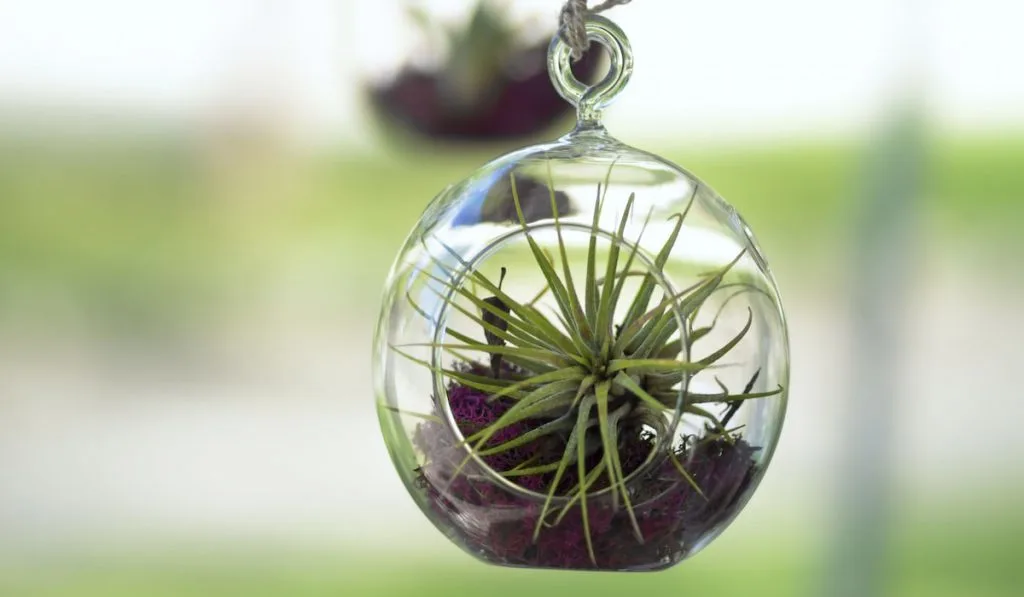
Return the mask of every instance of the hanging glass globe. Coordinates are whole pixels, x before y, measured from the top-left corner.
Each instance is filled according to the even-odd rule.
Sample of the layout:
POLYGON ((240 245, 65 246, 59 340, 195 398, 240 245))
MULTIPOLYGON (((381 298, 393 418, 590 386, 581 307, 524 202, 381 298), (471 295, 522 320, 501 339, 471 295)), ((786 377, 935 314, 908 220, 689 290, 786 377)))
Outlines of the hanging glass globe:
POLYGON ((736 211, 703 182, 674 164, 614 140, 600 123, 601 111, 627 83, 633 63, 626 37, 614 23, 595 15, 587 24, 589 38, 607 47, 612 67, 603 81, 590 88, 578 82, 569 71, 570 50, 559 38, 551 43, 549 69, 555 88, 578 108, 578 127, 560 140, 503 155, 439 194, 429 205, 398 255, 388 280, 374 346, 374 380, 382 431, 398 473, 425 514, 452 541, 481 560, 501 565, 588 570, 654 570, 672 566, 706 546, 736 517, 757 487, 774 453, 786 408, 789 362, 786 326, 775 282, 751 231, 736 211))

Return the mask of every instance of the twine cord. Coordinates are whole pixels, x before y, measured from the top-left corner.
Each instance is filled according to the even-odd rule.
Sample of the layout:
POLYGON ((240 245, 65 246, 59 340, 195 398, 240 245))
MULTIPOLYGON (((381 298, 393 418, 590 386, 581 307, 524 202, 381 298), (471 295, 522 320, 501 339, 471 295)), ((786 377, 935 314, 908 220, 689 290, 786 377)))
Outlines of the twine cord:
POLYGON ((592 8, 588 7, 588 0, 568 0, 561 10, 559 20, 559 34, 572 50, 572 56, 575 61, 581 59, 589 47, 589 41, 586 30, 586 19, 589 15, 598 14, 617 6, 629 3, 633 0, 605 0, 592 8))

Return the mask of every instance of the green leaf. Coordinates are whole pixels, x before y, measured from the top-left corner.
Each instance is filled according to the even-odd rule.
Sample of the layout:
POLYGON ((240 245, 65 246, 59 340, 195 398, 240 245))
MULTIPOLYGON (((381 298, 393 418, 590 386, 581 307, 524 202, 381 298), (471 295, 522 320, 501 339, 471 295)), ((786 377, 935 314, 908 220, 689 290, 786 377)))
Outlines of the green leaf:
POLYGON ((436 326, 437 322, 435 318, 427 313, 425 310, 420 307, 412 297, 411 292, 406 292, 406 299, 417 313, 427 321, 436 326))
POLYGON ((711 421, 716 429, 723 430, 723 426, 718 417, 705 409, 692 404, 688 404, 684 406, 684 412, 688 414, 693 414, 708 420, 711 421))
POLYGON ((599 185, 597 191, 588 247, 587 268, 585 294, 585 306, 587 318, 591 328, 596 327, 596 317, 597 295, 598 291, 596 277, 596 250, 599 220, 602 204, 601 186, 599 185))
POLYGON ((588 247, 586 293, 586 312, 588 320, 592 329, 596 328, 597 322, 598 284, 596 280, 596 249, 600 218, 606 198, 612 172, 619 158, 617 156, 608 167, 603 184, 598 185, 595 200, 595 204, 588 247))
POLYGON ((694 489, 699 495, 707 501, 707 497, 696 481, 685 469, 678 459, 674 451, 670 451, 670 458, 673 464, 681 475, 694 489))
POLYGON ((614 384, 632 393, 638 397, 652 408, 658 411, 666 410, 672 408, 659 401, 642 388, 636 382, 623 372, 619 372, 613 380, 614 384))
MULTIPOLYGON (((538 265, 544 277, 549 285, 559 307, 567 322, 573 322, 573 314, 567 289, 563 284, 553 266, 545 256, 538 243, 534 240, 526 221, 521 206, 516 185, 514 173, 510 173, 511 188, 515 207, 523 233, 538 265)), ((581 330, 571 327, 567 328, 575 334, 569 336, 574 340, 581 330)))
MULTIPOLYGON (((586 490, 589 490, 605 471, 607 464, 603 459, 589 472, 584 484, 586 490)), ((554 525, 558 525, 585 493, 580 493, 577 489, 572 496, 561 509, 554 522, 554 525)))
POLYGON ((572 427, 573 408, 568 408, 563 415, 553 420, 497 446, 480 450, 479 455, 484 456, 491 455, 509 450, 531 442, 539 438, 572 427))
POLYGON ((583 395, 585 395, 595 383, 596 379, 594 375, 587 375, 580 383, 576 394, 573 401, 574 406, 578 404, 583 395))
POLYGON ((729 429, 723 429, 719 431, 707 433, 696 444, 696 446, 701 446, 719 440, 724 440, 731 444, 735 443, 734 435, 747 426, 744 425, 740 425, 729 429))
POLYGON ((539 292, 529 301, 524 305, 528 306, 532 306, 536 304, 546 293, 550 291, 550 284, 545 284, 539 292))
POLYGON ((742 339, 747 333, 752 325, 752 310, 748 309, 748 319, 745 325, 739 333, 728 342, 712 354, 697 362, 705 368, 716 362, 734 348, 742 339))
POLYGON ((673 311, 667 311, 659 318, 657 322, 648 332, 633 355, 639 357, 647 357, 653 354, 659 353, 669 339, 678 330, 678 322, 673 311))
MULTIPOLYGON (((618 229, 610 245, 609 254, 607 258, 605 278, 609 280, 613 280, 618 269, 618 257, 621 245, 624 241, 624 231, 630 216, 635 199, 635 193, 629 196, 621 217, 618 229)), ((598 337, 615 337, 612 328, 612 321, 614 305, 612 301, 615 284, 605 284, 602 288, 597 317, 597 323, 595 333, 598 337)))
POLYGON ((761 288, 749 283, 743 282, 736 282, 734 283, 720 285, 717 290, 720 291, 735 287, 740 287, 741 289, 727 297, 719 306, 712 321, 712 327, 716 324, 724 310, 733 299, 748 293, 760 294, 768 298, 774 305, 774 299, 768 292, 761 288))
POLYGON ((490 354, 499 354, 505 356, 521 356, 527 359, 548 363, 562 367, 571 366, 571 362, 564 357, 546 350, 524 348, 507 345, 503 346, 484 343, 461 344, 439 343, 413 343, 415 344, 396 345, 403 348, 416 347, 427 347, 450 350, 464 350, 484 352, 490 354))
MULTIPOLYGON (((610 442, 609 421, 609 392, 611 383, 608 381, 602 381, 596 384, 595 389, 596 405, 598 413, 599 429, 601 434, 604 453, 604 458, 610 460, 610 455, 611 451, 617 451, 617 446, 610 442)), ((611 465, 608 471, 609 485, 614 489, 616 481, 615 469, 611 465)))
POLYGON ((645 386, 651 394, 660 398, 659 392, 670 391, 677 385, 689 377, 691 373, 675 371, 667 373, 647 372, 644 375, 645 386))
POLYGON ((570 434, 566 446, 545 500, 533 534, 533 540, 536 542, 556 492, 581 435, 584 435, 593 422, 588 422, 590 411, 596 403, 596 398, 592 395, 588 395, 581 403, 578 410, 577 422, 570 434))
POLYGON ((434 366, 426 361, 416 358, 393 346, 390 348, 400 355, 418 364, 422 365, 433 372, 445 375, 468 387, 489 393, 508 389, 513 382, 512 380, 498 379, 466 373, 434 366))
MULTIPOLYGON (((541 320, 544 325, 550 327, 550 331, 511 316, 488 302, 431 275, 425 274, 461 294, 483 310, 496 315, 507 322, 507 329, 503 330, 464 308, 456 302, 448 302, 452 307, 491 333, 509 343, 525 347, 548 350, 586 366, 586 362, 575 355, 574 348, 570 345, 567 352, 560 344, 559 338, 553 337, 561 334, 532 307, 522 307, 535 319, 541 320)), ((441 299, 447 301, 447 297, 442 296, 436 289, 427 287, 441 299)), ((512 310, 517 310, 513 305, 512 310)))
POLYGON ((738 394, 708 394, 686 393, 686 401, 691 404, 716 403, 730 403, 754 399, 774 396, 780 394, 784 388, 780 385, 776 390, 760 392, 750 392, 738 394))
POLYGON ((558 245, 570 308, 575 319, 575 326, 580 332, 583 340, 589 340, 592 335, 591 329, 579 300, 572 276, 567 253, 563 237, 560 219, 558 212, 550 159, 547 163, 549 196, 558 240, 558 245))
POLYGON ((558 381, 582 381, 587 373, 579 367, 575 366, 571 366, 542 374, 517 382, 504 388, 499 392, 491 396, 492 400, 508 395, 518 390, 528 386, 537 386, 558 381))
POLYGON ((564 354, 568 356, 575 352, 575 347, 570 339, 556 328, 533 308, 524 306, 505 293, 496 285, 479 272, 471 269, 470 264, 463 259, 456 251, 442 241, 438 243, 464 267, 471 272, 470 273, 488 292, 502 300, 517 315, 525 321, 529 322, 544 331, 548 339, 562 349, 564 354))
POLYGON ((580 353, 574 342, 549 322, 539 310, 532 306, 528 306, 523 309, 526 318, 540 327, 548 327, 545 331, 549 337, 556 341, 562 354, 571 358, 582 365, 589 366, 588 353, 580 353))
POLYGON ((713 279, 709 278, 700 281, 672 296, 665 297, 659 304, 635 320, 624 320, 628 325, 621 330, 615 344, 615 353, 630 353, 636 350, 635 344, 647 336, 642 333, 647 323, 658 317, 667 309, 681 299, 703 287, 714 283, 713 279))
MULTIPOLYGON (((540 349, 553 358, 563 359, 563 362, 552 364, 543 360, 536 360, 516 355, 506 355, 506 359, 510 362, 518 366, 534 373, 541 373, 556 370, 561 365, 567 364, 567 360, 548 350, 540 349)), ((446 334, 450 335, 457 340, 473 345, 481 344, 479 342, 449 327, 446 330, 446 334)))
POLYGON ((529 322, 514 317, 461 287, 457 287, 451 283, 427 272, 423 272, 426 276, 467 299, 483 311, 492 314, 508 323, 508 330, 502 330, 454 301, 451 301, 437 289, 427 286, 427 288, 439 298, 480 326, 506 341, 522 345, 528 345, 540 348, 549 348, 555 351, 561 351, 557 344, 547 333, 547 330, 543 330, 529 322))
POLYGON ((442 419, 436 415, 419 413, 398 408, 391 405, 379 404, 379 408, 401 415, 409 416, 419 418, 433 422, 441 423, 442 419))
POLYGON ((544 474, 557 471, 560 463, 552 463, 548 464, 514 469, 498 473, 503 477, 517 477, 544 474))
POLYGON ((551 383, 547 383, 523 396, 513 406, 490 425, 466 439, 467 442, 475 442, 474 449, 479 450, 500 430, 511 425, 527 419, 532 418, 558 407, 571 405, 571 397, 576 388, 576 384, 571 380, 562 380, 551 383))
POLYGON ((709 297, 721 287, 721 283, 726 275, 743 257, 746 253, 747 249, 743 248, 734 259, 714 273, 710 278, 711 283, 702 286, 686 297, 680 302, 679 309, 680 313, 683 318, 688 318, 700 308, 709 297))
MULTIPOLYGON (((695 343, 709 334, 712 330, 714 326, 706 326, 708 327, 699 328, 692 331, 689 336, 688 341, 688 345, 691 349, 695 343)), ((681 351, 681 345, 680 348, 681 351)))
MULTIPOLYGON (((622 292, 633 263, 642 243, 642 240, 649 224, 653 208, 648 213, 635 240, 631 243, 632 245, 621 275, 617 273, 614 277, 616 281, 613 286, 614 288, 610 305, 610 313, 614 315, 622 292)), ((620 228, 620 242, 625 242, 622 236, 622 231, 620 228)))
MULTIPOLYGON (((641 270, 634 270, 626 271, 625 269, 616 273, 614 279, 617 281, 625 277, 642 277, 647 275, 647 273, 641 270)), ((598 287, 604 286, 606 280, 603 276, 597 279, 597 283, 598 287)))
MULTIPOLYGON (((588 507, 588 501, 586 495, 587 487, 584 482, 587 474, 586 467, 586 433, 580 433, 577 444, 577 461, 578 479, 580 479, 580 486, 579 490, 581 515, 585 536, 588 553, 592 563, 596 564, 596 557, 594 552, 589 520, 588 507)), ((577 421, 576 428, 586 428, 587 422, 587 418, 581 410, 577 421)))
MULTIPOLYGON (((677 219, 676 225, 656 257, 654 263, 656 271, 662 271, 673 249, 685 220, 694 202, 699 186, 697 184, 682 214, 678 214, 671 216, 677 219)), ((625 321, 632 321, 639 317, 647 308, 655 287, 656 279, 649 273, 641 285, 627 314, 625 321)))
POLYGON ((608 463, 608 474, 610 490, 614 496, 617 488, 620 492, 638 540, 642 544, 644 540, 636 518, 627 487, 619 453, 617 427, 619 420, 632 408, 628 402, 623 405, 610 418, 608 412, 608 396, 611 383, 606 381, 597 385, 596 392, 599 417, 599 426, 602 438, 604 456, 608 463))
POLYGON ((613 373, 626 370, 632 371, 641 370, 670 371, 681 371, 696 372, 707 368, 706 364, 664 359, 614 359, 608 363, 608 372, 613 373))
POLYGON ((679 301, 677 307, 681 317, 686 318, 690 312, 700 306, 721 282, 724 277, 746 252, 745 248, 728 264, 719 269, 715 274, 696 283, 672 297, 667 297, 656 307, 634 321, 630 323, 629 327, 621 332, 616 343, 616 352, 630 352, 635 351, 636 336, 644 326, 655 317, 659 316, 663 310, 679 301))

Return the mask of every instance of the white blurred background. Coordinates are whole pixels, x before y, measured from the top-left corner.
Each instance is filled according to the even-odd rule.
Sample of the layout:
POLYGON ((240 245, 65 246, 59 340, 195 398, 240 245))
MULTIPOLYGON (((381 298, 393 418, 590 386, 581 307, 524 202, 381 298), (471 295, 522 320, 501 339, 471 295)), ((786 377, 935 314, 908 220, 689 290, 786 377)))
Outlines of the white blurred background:
MULTIPOLYGON (((396 0, 6 1, 0 9, 0 578, 16 594, 113 594, 84 580, 59 584, 47 572, 55 559, 109 554, 105 566, 150 569, 191 557, 195 544, 229 562, 248 551, 353 554, 385 570, 400 556, 469 563, 419 514, 393 472, 377 428, 369 377, 369 349, 379 290, 397 245, 434 192, 510 146, 429 148, 382 130, 367 102, 366 83, 393 75, 419 48, 396 0), (141 550, 164 555, 140 565, 123 554, 141 550)), ((908 264, 891 301, 886 321, 898 343, 891 395, 892 441, 886 443, 890 527, 904 594, 1008 595, 1024 581, 1007 558, 1020 551, 1021 399, 1016 370, 1023 330, 1018 222, 1024 213, 1024 4, 1007 0, 812 2, 808 0, 689 2, 641 0, 610 12, 632 39, 637 67, 628 89, 607 115, 608 128, 623 140, 671 157, 702 176, 747 215, 774 264, 790 319, 794 361, 790 413, 776 460, 747 512, 710 551, 700 575, 722 575, 731 552, 749 554, 748 566, 770 570, 779 549, 790 554, 787 595, 828 568, 816 550, 837 541, 849 455, 876 438, 847 432, 862 380, 877 375, 857 368, 858 293, 860 257, 892 239, 858 220, 873 186, 868 166, 904 99, 927 125, 922 151, 929 159, 906 226, 909 247, 881 257, 908 264), (958 544, 984 553, 955 580, 933 572, 955 558, 958 544)), ((351 565, 317 563, 357 594, 388 593, 351 565)), ((513 0, 513 16, 552 27, 560 2, 513 0)), ((464 18, 471 2, 421 2, 453 24, 464 18)), ((154 593, 145 581, 125 581, 126 594, 154 593)), ((204 590, 247 592, 233 585, 199 585, 204 590)))

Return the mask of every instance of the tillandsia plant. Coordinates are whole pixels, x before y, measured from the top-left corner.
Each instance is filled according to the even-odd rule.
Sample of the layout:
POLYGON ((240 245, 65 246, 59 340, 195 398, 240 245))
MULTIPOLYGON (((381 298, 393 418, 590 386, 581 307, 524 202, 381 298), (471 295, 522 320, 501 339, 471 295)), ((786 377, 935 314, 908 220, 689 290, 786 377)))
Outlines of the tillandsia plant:
MULTIPOLYGON (((538 43, 530 42, 526 31, 508 15, 507 7, 493 0, 477 0, 466 23, 451 27, 439 23, 420 7, 410 7, 408 13, 422 35, 437 40, 448 58, 431 71, 407 66, 394 80, 370 89, 372 103, 382 115, 408 129, 428 138, 467 141, 493 141, 537 134, 570 112, 570 108, 551 86, 545 65, 548 48, 547 38, 538 43)), ((601 59, 599 52, 591 52, 573 68, 582 80, 591 80, 601 59)))
MULTIPOLYGON (((427 274, 436 285, 435 295, 474 325, 469 330, 446 326, 440 341, 415 346, 451 356, 450 366, 413 357, 410 344, 391 348, 442 377, 445 395, 433 397, 435 412, 423 415, 413 441, 428 458, 418 470, 420 485, 439 514, 449 517, 471 510, 495 512, 486 528, 462 529, 462 544, 492 560, 512 565, 582 569, 660 568, 676 562, 700 537, 729 518, 755 473, 757 448, 744 441, 742 426, 730 426, 744 401, 777 396, 784 388, 754 392, 759 370, 739 388, 729 388, 715 377, 718 393, 691 392, 693 377, 728 365, 728 358, 751 329, 753 315, 748 311, 745 324, 719 344, 699 351, 707 356, 693 360, 696 345, 716 339, 717 313, 710 324, 698 325, 698 315, 719 291, 750 292, 743 284, 724 281, 746 252, 742 249, 731 262, 703 274, 688 288, 670 292, 661 280, 694 200, 675 219, 657 255, 640 256, 640 241, 652 217, 648 214, 635 243, 625 240, 627 225, 634 217, 635 195, 630 195, 613 232, 599 229, 607 188, 598 184, 583 273, 572 269, 554 185, 549 175, 551 223, 527 222, 513 174, 509 178, 518 224, 544 285, 524 299, 505 289, 506 266, 495 280, 445 246, 462 267, 458 272, 434 258, 441 275, 427 274), (557 244, 555 255, 543 249, 536 231, 553 226, 557 244), (701 436, 675 433, 683 416, 701 421, 701 436), (500 515, 515 508, 529 513, 524 517, 500 515), (546 314, 538 304, 543 296, 553 308, 546 314)), ((417 303, 412 305, 425 319, 434 320, 417 303)))

